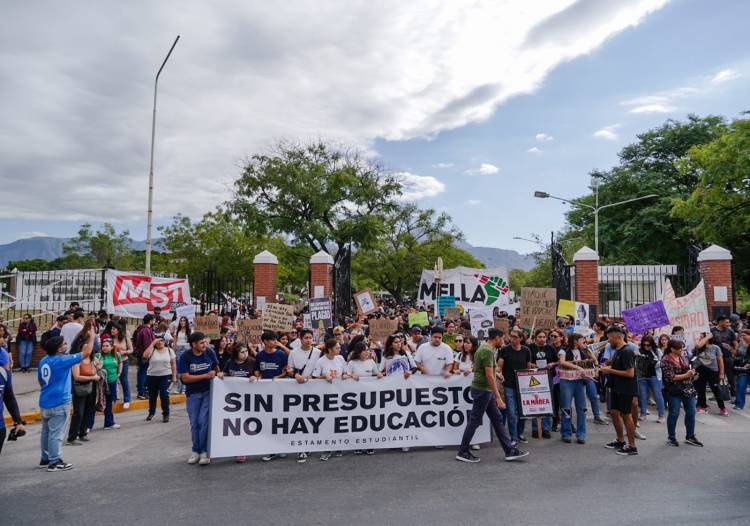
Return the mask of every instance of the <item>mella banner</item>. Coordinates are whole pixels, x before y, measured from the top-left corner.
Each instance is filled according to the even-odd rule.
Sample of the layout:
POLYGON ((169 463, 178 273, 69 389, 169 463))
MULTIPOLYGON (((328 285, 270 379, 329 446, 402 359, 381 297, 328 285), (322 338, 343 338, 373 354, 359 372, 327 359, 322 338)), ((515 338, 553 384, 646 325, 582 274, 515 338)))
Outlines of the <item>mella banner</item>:
POLYGON ((450 296, 455 297, 456 303, 466 308, 473 307, 477 308, 483 306, 490 307, 506 305, 509 303, 509 295, 508 270, 503 267, 484 269, 477 269, 462 267, 443 270, 439 291, 434 277, 434 270, 423 270, 418 291, 417 304, 429 306, 434 305, 439 296, 450 296))
POLYGON ((107 313, 128 317, 141 318, 147 314, 153 313, 155 307, 159 307, 165 313, 187 304, 191 304, 191 299, 188 279, 152 277, 136 273, 111 270, 107 270, 106 277, 107 313))
MULTIPOLYGON (((457 375, 447 378, 417 374, 405 379, 402 374, 381 378, 367 378, 326 381, 316 379, 300 385, 293 380, 263 380, 250 382, 245 378, 212 379, 210 413, 209 452, 211 457, 220 457, 282 453, 410 447, 460 444, 472 403, 470 388, 472 376, 457 375)), ((489 426, 484 423, 477 431, 472 443, 490 442, 489 426)))

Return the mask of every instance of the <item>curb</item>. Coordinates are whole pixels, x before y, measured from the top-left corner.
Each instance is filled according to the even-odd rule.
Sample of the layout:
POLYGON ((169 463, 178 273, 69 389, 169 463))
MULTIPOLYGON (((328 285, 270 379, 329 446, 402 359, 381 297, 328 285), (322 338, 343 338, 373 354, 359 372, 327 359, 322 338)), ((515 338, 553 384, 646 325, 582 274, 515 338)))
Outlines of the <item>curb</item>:
MULTIPOLYGON (((129 409, 124 409, 122 401, 115 403, 113 407, 113 412, 116 413, 127 412, 139 409, 148 409, 148 400, 136 400, 131 401, 129 409)), ((36 410, 20 414, 22 418, 27 424, 31 424, 41 420, 40 410, 36 410)), ((170 405, 184 403, 186 398, 184 394, 170 394, 170 405)), ((4 421, 6 426, 12 426, 13 422, 11 416, 5 416, 4 421)), ((104 414, 99 412, 96 414, 104 414)))

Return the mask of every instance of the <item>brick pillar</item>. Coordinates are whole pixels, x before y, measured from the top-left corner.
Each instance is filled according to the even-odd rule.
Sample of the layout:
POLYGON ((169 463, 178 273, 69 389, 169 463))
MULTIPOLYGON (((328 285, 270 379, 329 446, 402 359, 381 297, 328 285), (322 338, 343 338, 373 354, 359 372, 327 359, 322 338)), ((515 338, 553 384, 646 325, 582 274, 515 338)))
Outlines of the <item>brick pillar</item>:
POLYGON ((323 287, 323 293, 322 297, 329 298, 332 294, 332 272, 334 261, 331 255, 324 251, 320 251, 312 256, 310 260, 310 287, 309 294, 310 298, 316 298, 315 291, 317 287, 323 287))
POLYGON ((712 245, 698 254, 699 270, 705 285, 708 312, 709 318, 713 320, 723 311, 727 315, 733 310, 732 300, 733 296, 732 283, 732 256, 730 251, 716 245, 712 245))
POLYGON ((593 250, 588 247, 583 247, 577 251, 573 258, 575 266, 575 301, 597 306, 597 312, 601 313, 599 306, 598 262, 599 258, 598 254, 593 250))
POLYGON ((253 261, 254 267, 253 302, 253 306, 257 308, 257 298, 260 296, 265 298, 265 303, 276 303, 277 277, 278 258, 268 251, 263 251, 255 256, 253 261))

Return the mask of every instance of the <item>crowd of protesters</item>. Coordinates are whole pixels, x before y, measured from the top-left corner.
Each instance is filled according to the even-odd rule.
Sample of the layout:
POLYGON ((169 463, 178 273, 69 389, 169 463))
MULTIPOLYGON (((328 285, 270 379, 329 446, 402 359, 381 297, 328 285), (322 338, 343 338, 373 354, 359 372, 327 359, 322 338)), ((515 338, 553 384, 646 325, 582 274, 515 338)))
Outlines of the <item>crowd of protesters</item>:
MULTIPOLYGON (((677 421, 684 412, 684 444, 703 446, 695 431, 695 414, 709 411, 706 389, 711 389, 719 414, 727 417, 730 399, 736 411, 744 411, 749 370, 750 322, 735 315, 718 318, 709 332, 693 343, 676 327, 668 334, 631 334, 623 324, 602 317, 590 327, 576 327, 572 318, 560 318, 553 330, 534 330, 522 324, 518 314, 495 310, 496 319, 506 319, 508 330, 492 329, 480 335, 472 334, 468 317, 448 321, 430 315, 428 326, 408 326, 408 315, 416 309, 384 302, 376 313, 349 319, 322 332, 304 327, 301 313, 292 330, 284 333, 264 332, 256 344, 237 341, 236 319, 255 316, 251 308, 221 312, 220 338, 213 340, 193 330, 187 317, 165 316, 157 309, 130 330, 126 319, 100 312, 86 314, 75 304, 40 336, 46 355, 37 366, 42 422, 40 467, 56 472, 73 468, 61 456, 62 445, 79 446, 89 441, 98 411, 104 414, 103 430, 119 430, 113 409, 119 399, 126 410, 131 402, 128 367, 137 366, 136 398, 148 401, 147 421, 154 419, 159 401, 162 422, 169 422, 170 393, 185 393, 193 448, 188 463, 204 465, 211 463, 207 452, 210 388, 213 377, 238 377, 250 380, 291 378, 297 382, 346 380, 402 374, 406 379, 415 374, 448 377, 455 374, 473 376, 471 389, 474 403, 456 460, 478 462, 473 435, 486 413, 508 460, 516 460, 529 454, 518 447, 528 442, 516 382, 516 371, 528 369, 546 370, 552 387, 553 416, 532 420, 532 437, 546 439, 559 432, 562 443, 587 444, 587 415, 590 406, 594 425, 613 425, 615 438, 604 446, 623 456, 638 455, 636 439, 647 439, 638 428, 655 407, 657 423, 666 423, 667 444, 678 447, 677 421), (369 320, 386 317, 397 322, 399 328, 383 342, 369 336, 369 320), (583 375, 584 367, 596 370, 596 376, 583 375)), ((23 436, 25 430, 12 389, 13 362, 8 352, 12 337, 6 326, 0 324, 0 392, 14 422, 11 437, 23 436)), ((19 373, 31 370, 31 354, 25 341, 35 342, 37 329, 30 315, 25 315, 18 331, 19 373)), ((343 454, 340 450, 321 453, 322 462, 343 454)), ((308 453, 297 453, 297 462, 307 462, 308 453)), ((270 461, 286 455, 264 455, 261 460, 270 461)), ((0 427, 0 452, 7 432, 0 427)), ((354 454, 375 454, 371 450, 356 450, 354 454)))

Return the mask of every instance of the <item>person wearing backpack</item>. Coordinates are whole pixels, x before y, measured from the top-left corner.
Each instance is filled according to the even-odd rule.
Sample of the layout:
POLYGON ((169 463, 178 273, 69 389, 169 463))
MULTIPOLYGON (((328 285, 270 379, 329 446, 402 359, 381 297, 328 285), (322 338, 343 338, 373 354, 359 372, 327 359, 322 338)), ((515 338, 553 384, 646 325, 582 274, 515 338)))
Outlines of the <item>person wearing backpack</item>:
POLYGON ((155 338, 153 330, 153 326, 155 322, 155 318, 153 314, 148 314, 144 316, 142 325, 137 328, 133 336, 133 350, 137 360, 137 397, 140 401, 148 399, 147 392, 147 380, 148 360, 143 358, 144 352, 151 344, 155 338))

